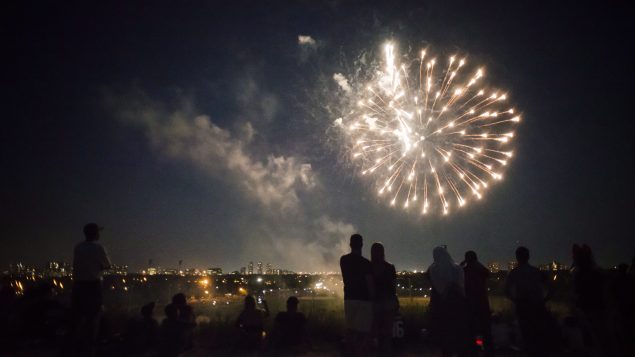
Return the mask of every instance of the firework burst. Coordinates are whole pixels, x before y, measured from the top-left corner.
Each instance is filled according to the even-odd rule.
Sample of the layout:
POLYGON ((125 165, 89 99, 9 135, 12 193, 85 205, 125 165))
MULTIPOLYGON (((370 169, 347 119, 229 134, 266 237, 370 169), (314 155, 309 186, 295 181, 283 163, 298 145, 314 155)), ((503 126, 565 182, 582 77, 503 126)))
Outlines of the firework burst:
POLYGON ((484 70, 480 68, 468 70, 465 58, 449 57, 445 66, 422 50, 417 59, 407 59, 401 64, 396 58, 394 45, 389 43, 384 46, 384 64, 371 82, 359 87, 357 105, 348 115, 338 120, 348 141, 353 159, 358 165, 361 175, 374 178, 378 195, 387 198, 391 205, 425 214, 434 211, 447 215, 454 207, 463 207, 471 200, 481 199, 491 182, 503 179, 502 172, 512 155, 511 142, 520 117, 507 102, 507 93, 492 89, 484 83, 484 70))

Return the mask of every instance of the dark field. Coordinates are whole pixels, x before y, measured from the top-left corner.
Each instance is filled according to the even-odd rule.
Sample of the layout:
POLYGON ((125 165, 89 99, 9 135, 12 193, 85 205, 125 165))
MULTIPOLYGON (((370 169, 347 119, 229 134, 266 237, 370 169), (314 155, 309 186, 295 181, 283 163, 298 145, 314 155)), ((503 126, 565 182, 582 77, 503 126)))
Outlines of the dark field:
MULTIPOLYGON (((228 275, 215 278, 173 277, 168 278, 132 276, 120 277, 109 276, 104 280, 105 300, 100 340, 99 354, 107 356, 125 355, 123 340, 128 322, 139 315, 139 307, 152 300, 157 303, 154 316, 160 323, 164 316, 163 310, 173 294, 180 291, 185 292, 196 315, 197 326, 194 331, 194 348, 184 354, 189 356, 218 355, 232 355, 236 346, 237 335, 234 323, 241 310, 244 296, 249 292, 267 300, 271 313, 266 326, 268 335, 273 331, 273 319, 277 313, 284 310, 287 297, 294 295, 300 298, 299 310, 307 316, 307 332, 311 347, 303 355, 336 355, 341 353, 344 338, 343 299, 334 292, 339 292, 337 275, 325 276, 303 275, 282 277, 240 277, 228 275)), ((22 280, 24 290, 17 298, 17 315, 27 303, 34 304, 37 299, 32 292, 34 287, 52 283, 50 296, 39 297, 53 302, 58 309, 46 316, 46 325, 51 329, 28 334, 29 321, 15 315, 13 331, 21 331, 12 343, 14 348, 11 355, 55 355, 63 343, 67 325, 69 286, 73 283, 67 279, 41 280, 22 280)), ((435 344, 429 335, 427 284, 420 273, 399 276, 400 312, 393 330, 395 346, 394 353, 404 355, 433 355, 436 351, 435 344)), ((517 333, 511 302, 502 296, 502 285, 505 276, 499 275, 490 280, 490 301, 492 310, 509 329, 512 335, 517 333)), ((558 273, 556 299, 549 304, 550 309, 559 322, 570 313, 567 304, 569 293, 568 277, 566 273, 558 273)), ((518 354, 510 350, 503 355, 518 354)), ((276 355, 270 348, 267 353, 276 355)))

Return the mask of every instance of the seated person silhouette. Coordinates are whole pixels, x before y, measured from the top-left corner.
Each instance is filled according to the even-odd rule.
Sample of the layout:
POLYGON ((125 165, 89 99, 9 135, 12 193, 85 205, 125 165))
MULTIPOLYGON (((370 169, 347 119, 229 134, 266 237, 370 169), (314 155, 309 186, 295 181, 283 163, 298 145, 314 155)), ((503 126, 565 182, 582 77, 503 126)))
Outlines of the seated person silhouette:
POLYGON ((186 296, 182 293, 178 293, 173 296, 172 300, 172 304, 177 308, 179 320, 180 320, 186 324, 190 325, 191 324, 195 325, 195 316, 193 310, 191 306, 187 304, 186 296))
POLYGON ((125 336, 126 344, 131 352, 139 354, 146 353, 154 348, 157 340, 159 329, 158 322, 153 316, 155 304, 153 301, 141 307, 141 318, 136 318, 129 322, 125 336))
POLYGON ((305 315, 297 310, 299 302, 298 297, 292 296, 287 299, 286 306, 286 311, 280 312, 275 316, 276 348, 287 350, 292 350, 297 352, 305 347, 306 343, 305 329, 306 319, 305 315))
POLYGON ((193 331, 196 326, 196 319, 191 305, 188 305, 185 295, 182 293, 178 293, 173 296, 172 300, 172 304, 175 305, 178 311, 178 320, 182 323, 184 330, 184 340, 186 349, 191 349, 193 346, 193 331))
POLYGON ((179 319, 177 306, 173 304, 168 304, 165 308, 165 314, 166 316, 162 322, 160 330, 161 348, 160 355, 165 356, 178 356, 185 348, 185 326, 179 319))
POLYGON ((263 299, 264 310, 258 309, 256 306, 256 301, 253 296, 249 295, 245 297, 244 304, 244 310, 241 312, 236 321, 236 326, 239 330, 240 335, 238 347, 242 349, 251 350, 258 350, 262 348, 265 335, 265 320, 269 314, 267 303, 263 299))

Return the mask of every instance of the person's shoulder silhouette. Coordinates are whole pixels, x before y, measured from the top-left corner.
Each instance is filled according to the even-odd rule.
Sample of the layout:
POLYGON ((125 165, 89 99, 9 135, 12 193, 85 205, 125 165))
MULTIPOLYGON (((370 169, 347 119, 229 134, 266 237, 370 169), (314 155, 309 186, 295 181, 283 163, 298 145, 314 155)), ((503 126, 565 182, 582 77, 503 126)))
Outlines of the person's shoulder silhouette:
POLYGON ((366 280, 368 276, 372 276, 372 269, 370 261, 361 255, 361 250, 363 243, 361 235, 353 234, 350 239, 351 253, 345 255, 340 258, 340 264, 344 286, 344 296, 345 300, 369 300, 369 293, 366 280))
POLYGON ((166 305, 164 309, 165 317, 162 322, 162 327, 170 328, 174 326, 178 323, 178 310, 177 306, 171 303, 167 305, 166 305))
POLYGON ((124 339, 128 347, 132 352, 139 353, 143 353, 155 347, 155 345, 158 335, 159 328, 157 320, 153 316, 153 312, 155 304, 156 303, 152 302, 145 305, 141 308, 141 314, 140 318, 135 318, 129 321, 127 328, 124 335, 124 339))
POLYGON ((182 322, 178 318, 178 308, 175 304, 171 303, 165 306, 164 312, 166 317, 163 320, 160 329, 161 344, 162 346, 161 355, 170 356, 178 355, 184 348, 184 330, 182 322))
POLYGON ((297 297, 293 296, 287 299, 287 310, 277 314, 275 320, 277 324, 286 328, 292 329, 303 328, 306 318, 304 314, 298 310, 299 301, 297 297))
POLYGON ((278 335, 278 345, 281 347, 297 346, 303 343, 305 335, 304 330, 306 322, 306 318, 304 314, 298 311, 299 300, 294 295, 287 300, 287 310, 279 313, 276 315, 275 322, 278 335))

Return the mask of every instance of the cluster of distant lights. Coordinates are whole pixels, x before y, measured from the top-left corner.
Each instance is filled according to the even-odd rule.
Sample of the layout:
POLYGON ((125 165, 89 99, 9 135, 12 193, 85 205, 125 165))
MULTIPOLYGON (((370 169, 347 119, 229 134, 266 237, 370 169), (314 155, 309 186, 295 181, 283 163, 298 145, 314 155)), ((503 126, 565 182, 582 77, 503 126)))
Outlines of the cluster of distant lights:
POLYGON ((465 58, 449 57, 447 67, 437 70, 437 59, 429 57, 426 50, 421 51, 419 58, 408 60, 402 64, 398 63, 393 44, 389 43, 384 46, 385 64, 383 70, 378 71, 374 80, 364 86, 356 108, 344 117, 338 120, 352 149, 352 158, 359 164, 361 175, 373 177, 376 181, 377 195, 387 197, 390 205, 408 210, 415 209, 424 215, 435 209, 446 216, 453 207, 465 207, 471 199, 480 200, 490 184, 503 178, 503 169, 513 155, 511 143, 516 125, 522 118, 506 103, 508 95, 504 91, 490 89, 483 83, 484 71, 481 67, 468 74, 461 74, 467 62, 465 58))

